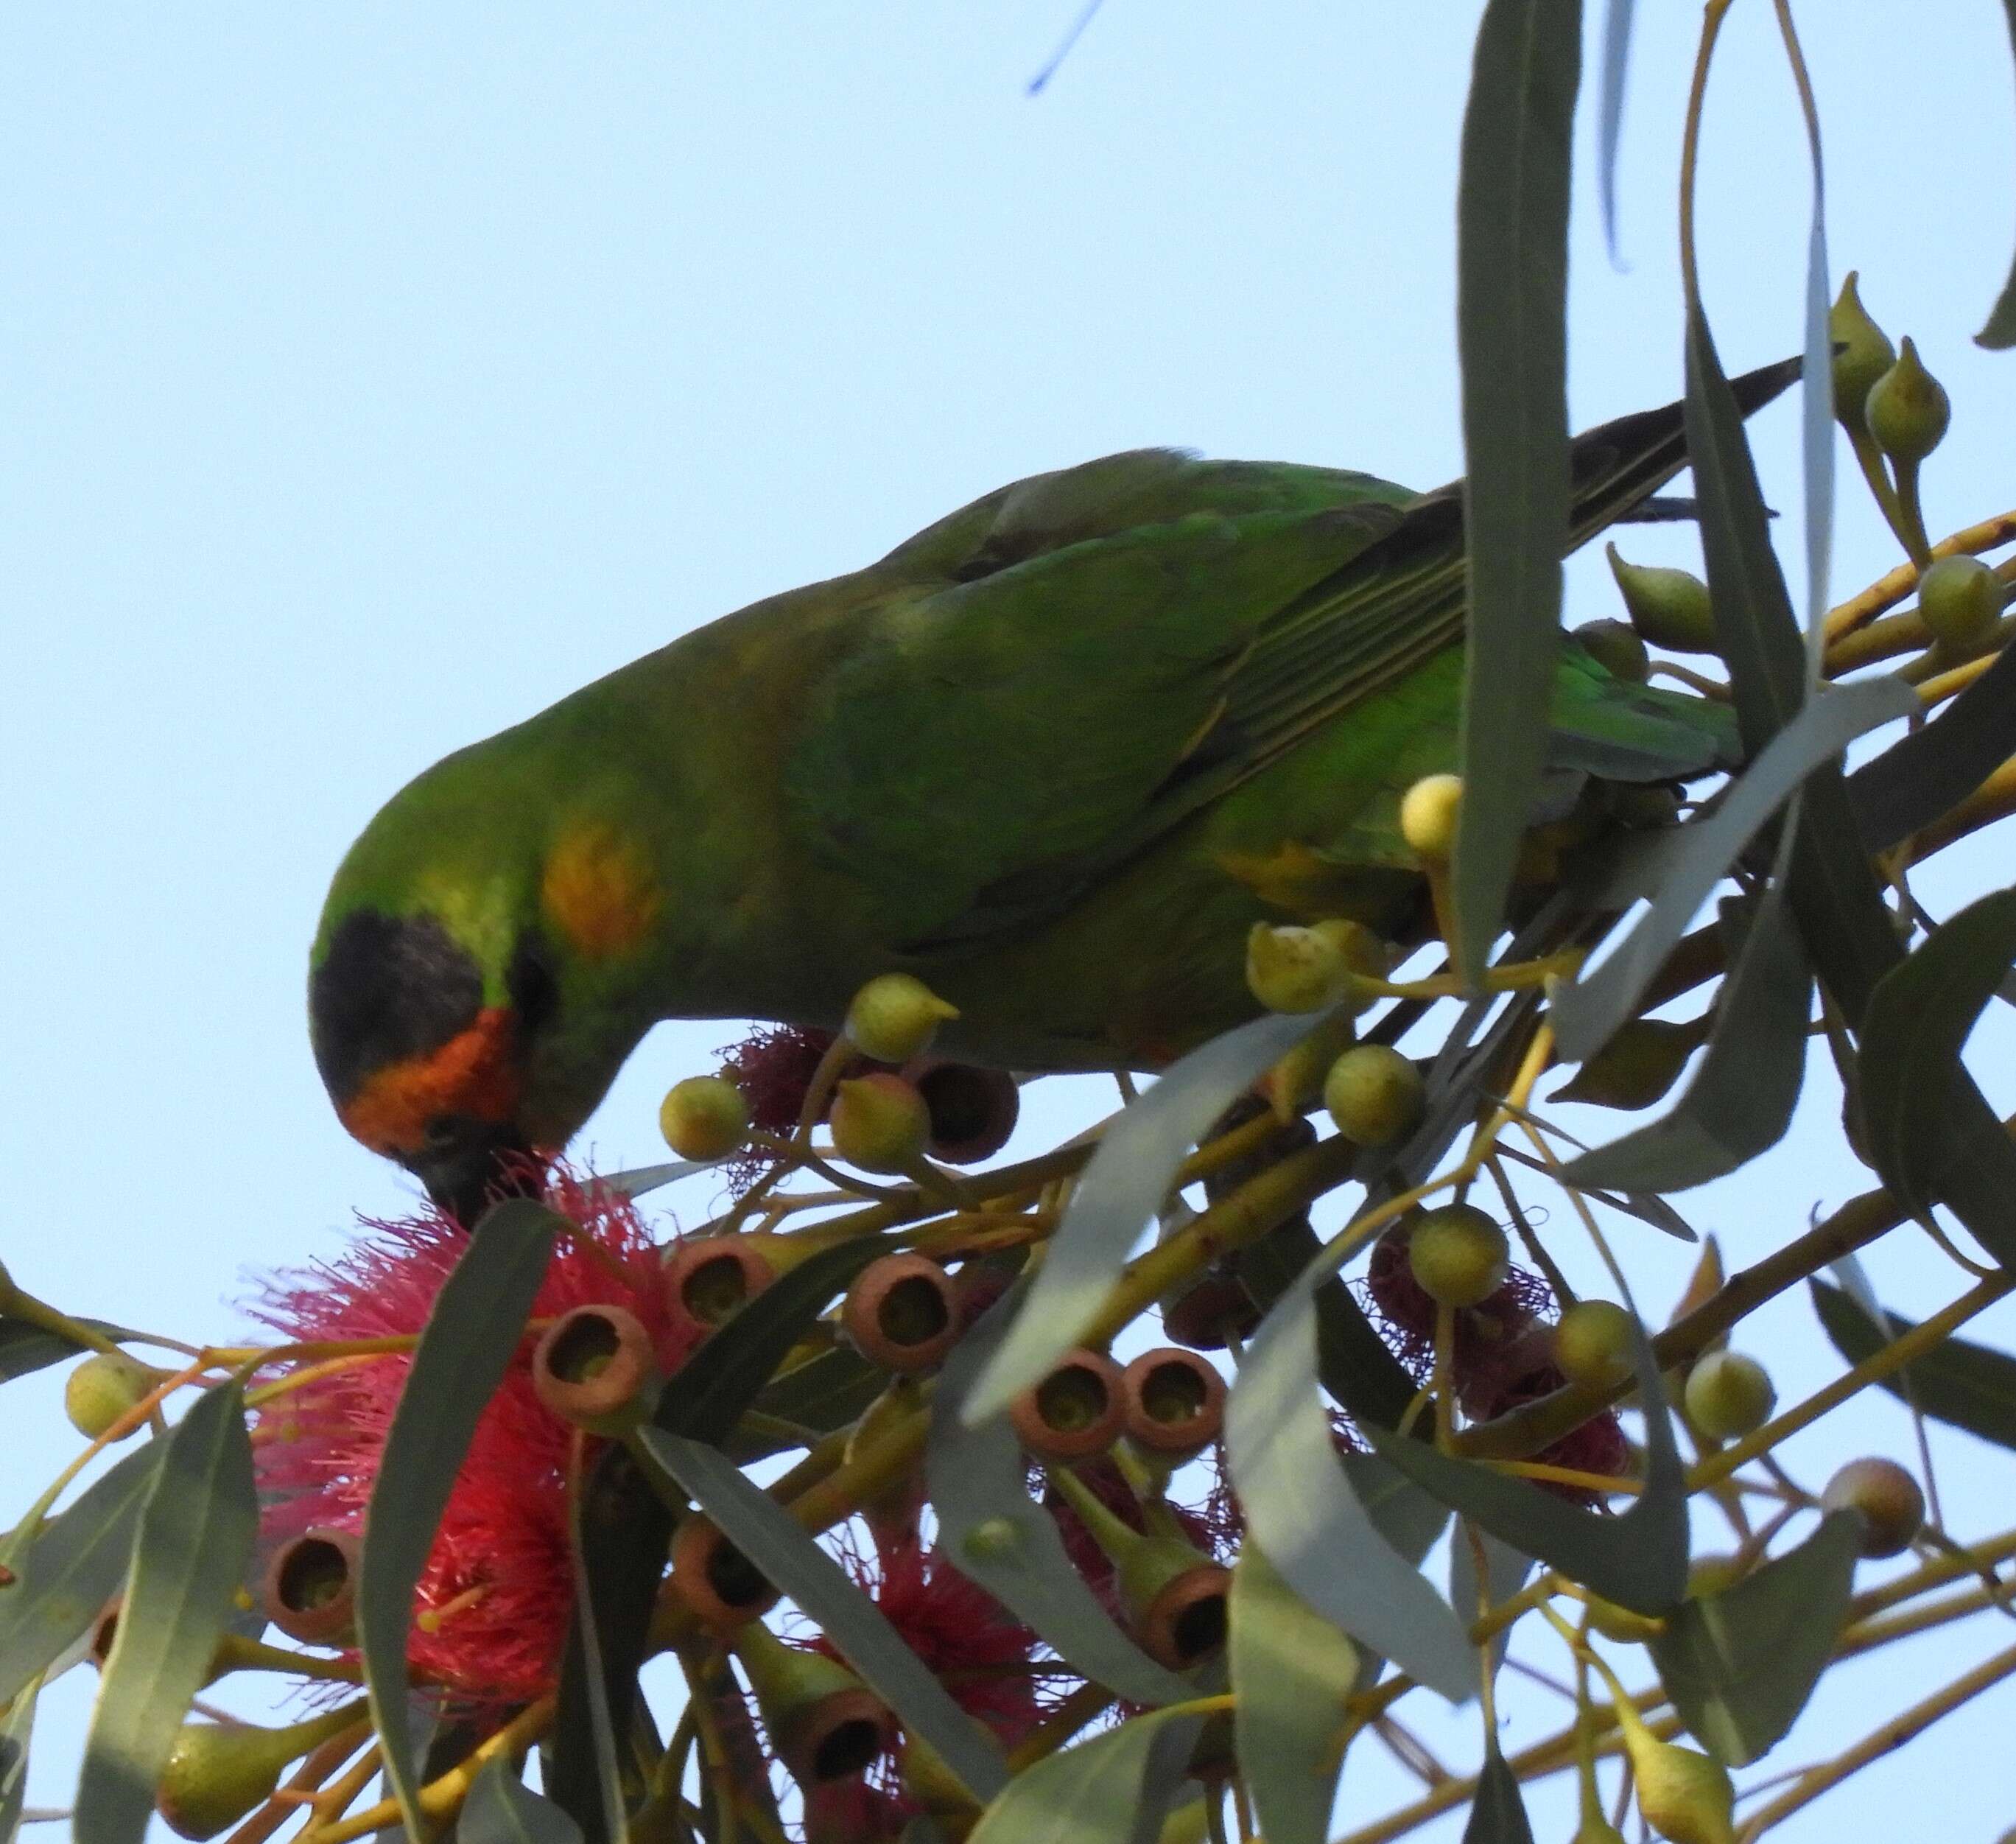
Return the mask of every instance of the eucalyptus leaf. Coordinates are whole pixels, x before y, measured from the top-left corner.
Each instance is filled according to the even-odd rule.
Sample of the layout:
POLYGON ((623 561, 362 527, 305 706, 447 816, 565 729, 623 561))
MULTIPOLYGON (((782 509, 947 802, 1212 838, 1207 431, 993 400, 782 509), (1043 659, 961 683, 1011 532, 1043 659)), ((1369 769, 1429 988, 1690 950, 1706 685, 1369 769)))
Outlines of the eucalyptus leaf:
POLYGON ((1478 30, 1461 139, 1458 200, 1458 330, 1467 469, 1466 506, 1469 617, 1460 741, 1463 791, 1452 875, 1456 965, 1470 977, 1487 963, 1546 763, 1571 502, 1570 444, 1566 399, 1566 285, 1573 120, 1581 64, 1581 0, 1488 0, 1478 30))
POLYGON ((22 1819, 25 1801, 27 1774, 34 1713, 42 1680, 33 1678, 14 1695, 0 1724, 0 1844, 13 1844, 22 1819))
MULTIPOLYGON (((0 1382, 12 1381, 81 1354, 88 1348, 56 1333, 16 1318, 0 1315, 0 1382)), ((112 1338, 128 1338, 135 1335, 124 1328, 102 1320, 85 1319, 79 1322, 112 1338)))
POLYGON ((162 1442, 150 1440, 103 1474, 71 1505, 43 1524, 23 1554, 13 1554, 11 1540, 0 1554, 16 1579, 0 1590, 0 1702, 13 1697, 85 1633, 124 1578, 132 1553, 135 1529, 163 1453, 162 1442))
POLYGON ((1546 1563, 1598 1594, 1636 1612, 1656 1616, 1677 1605, 1685 1593, 1688 1565, 1688 1514, 1685 1471, 1676 1447, 1656 1360, 1642 1327, 1633 1323, 1633 1360, 1646 1425, 1647 1467, 1641 1489, 1627 1513, 1614 1518, 1580 1510, 1535 1483, 1373 1427, 1366 1430, 1380 1454, 1442 1501, 1514 1548, 1546 1563))
POLYGON ((1006 1766, 992 1738, 956 1703, 872 1601, 779 1504, 712 1447, 646 1427, 637 1437, 643 1450, 699 1504, 756 1570, 805 1613, 867 1684, 887 1702, 909 1731, 927 1742, 980 1803, 993 1798, 1008 1781, 1006 1766))
POLYGON ((252 1557, 259 1512, 242 1382, 236 1380, 206 1392, 167 1434, 135 1528, 131 1572, 90 1723, 74 1816, 73 1835, 82 1844, 139 1844, 152 1816, 154 1792, 191 1700, 203 1684, 252 1557))
MULTIPOLYGON (((570 1658, 578 1655, 580 1665, 571 1681, 581 1700, 576 1731, 587 1745, 581 1750, 592 1769, 592 1801, 561 1806, 592 1844, 628 1844, 628 1805, 617 1752, 619 1732, 615 1710, 622 1708, 626 1731, 635 1701, 627 1695, 613 1695, 608 1662, 603 1656, 599 1627, 605 1612, 597 1607, 595 1590, 589 1573, 584 1538, 582 1505, 577 1500, 570 1516, 569 1548, 574 1592, 570 1623, 570 1658)), ((633 1619, 648 1630, 649 1606, 633 1610, 633 1619)), ((635 1665, 617 1691, 626 1692, 634 1685, 635 1665)))
POLYGON ((1928 722, 1909 733, 1846 777, 1849 801, 1862 843, 1871 856, 1888 851, 1962 801, 2009 757, 2011 734, 2016 734, 2016 648, 2004 648, 1985 672, 1928 722))
POLYGON ((718 1161, 680 1161, 632 1169, 603 1177, 599 1182, 632 1199, 716 1166, 718 1161))
POLYGON ((1229 1598, 1229 1658, 1237 1757, 1261 1831, 1273 1844, 1325 1844, 1344 1756, 1338 1743, 1345 1720, 1344 1701, 1369 1679, 1368 1662, 1348 1637, 1305 1603, 1272 1565, 1256 1543, 1247 1543, 1234 1568, 1229 1598))
POLYGON ((821 1435, 850 1424, 887 1388, 888 1376, 847 1345, 837 1345, 779 1374, 758 1396, 756 1406, 769 1416, 821 1435))
POLYGON ((1829 268, 1826 234, 1824 167, 1819 120, 1806 91, 1801 95, 1812 179, 1804 301, 1802 380, 1802 457, 1806 571, 1806 661, 1809 679, 1816 684, 1820 679, 1824 650, 1834 509, 1834 423, 1829 268))
POLYGON ((1819 695, 1777 733, 1730 787, 1712 813, 1679 830, 1662 891, 1648 913, 1594 971, 1555 996, 1552 1013, 1564 1059, 1577 1061, 1594 1053, 1635 1009, 1693 917, 1759 830, 1805 780, 1862 733, 1911 714, 1918 706, 1915 692, 1899 680, 1881 679, 1835 689, 1819 695))
POLYGON ((419 1784, 409 1718, 407 1654, 414 1593, 474 1430, 520 1343, 563 1219, 531 1199, 513 1199, 489 1210, 441 1291, 416 1349, 386 1442, 369 1500, 357 1595, 355 1623, 373 1722, 380 1738, 386 1780, 415 1839, 428 1835, 416 1806, 419 1784))
POLYGON ((1179 1708, 1149 1712, 1045 1758, 1019 1774, 984 1813, 967 1844, 1139 1844, 1156 1836, 1175 1787, 1166 1781, 1157 1788, 1152 1769, 1179 1749, 1186 1757, 1201 1719, 1179 1708))
POLYGON ((1859 1107, 1870 1158, 1888 1187, 1916 1212, 1925 1213, 1936 1200, 1951 1202, 1969 1228, 2003 1266, 2016 1265, 2016 1147, 1988 1111, 1959 1061, 1965 1041, 2016 957, 2016 889, 1984 896, 1947 920, 1878 984, 1870 1001, 1856 1061, 1859 1107), (1964 1198, 1953 1194, 1957 1180, 1967 1187, 1964 1198))
POLYGON ((1615 196, 1617 166, 1634 13, 1633 0, 1607 0, 1602 47, 1599 101, 1598 153, 1599 196, 1607 250, 1613 266, 1621 269, 1615 196))
POLYGON ((511 1770, 504 1756, 495 1756, 478 1771, 462 1807, 455 1828, 456 1844, 580 1844, 581 1831, 560 1806, 527 1788, 511 1770))
POLYGON ((1812 1000, 1812 974, 1780 884, 1773 883, 1757 901, 1746 927, 1738 903, 1724 903, 1723 913, 1737 944, 1715 1012, 1705 1054, 1680 1100, 1665 1116, 1568 1164, 1564 1180, 1581 1189, 1611 1187, 1652 1194, 1689 1189, 1733 1172, 1778 1141, 1788 1128, 1804 1077, 1812 1000))
POLYGON ((1339 1461, 1316 1379, 1317 1345, 1311 1270, 1280 1299, 1250 1345, 1229 1396, 1226 1430, 1226 1458, 1252 1534, 1283 1578, 1309 1604, 1347 1632, 1455 1702, 1466 1701, 1477 1689, 1473 1656, 1463 1624, 1417 1570, 1384 1536, 1339 1461))
POLYGON ((1109 1126, 1079 1180, 1013 1327, 974 1383, 961 1409, 969 1428, 1003 1413, 1017 1394, 1038 1383, 1087 1331, 1140 1235, 1156 1218, 1179 1165, 1227 1106, 1320 1023, 1325 1014, 1265 1017, 1218 1036, 1178 1061, 1109 1126))
POLYGON ((938 1523, 940 1547, 959 1572, 992 1594, 1076 1669, 1130 1702, 1154 1705, 1178 1702, 1195 1694, 1185 1680, 1151 1659, 1118 1626, 1071 1563, 1053 1518, 1027 1493, 1027 1460, 1009 1424, 999 1417, 968 1428, 959 1410, 970 1382, 1005 1334, 1017 1306, 1019 1288, 995 1302, 956 1346, 941 1372, 932 1409, 924 1463, 930 1500, 938 1523))
MULTIPOLYGON (((2005 350, 2016 346, 2016 267, 2012 267, 2011 273, 1981 332, 1975 336, 1976 344, 1990 350, 2005 350)), ((2016 0, 2003 0, 2013 52, 2016 52, 2016 0)))
POLYGON ((1487 1738, 1487 1752, 1463 1835, 1463 1844, 1532 1844, 1532 1835, 1517 1778, 1503 1756, 1494 1736, 1487 1738))
MULTIPOLYGON (((1921 1412, 2008 1450, 2016 1450, 2016 1356, 1950 1335, 1904 1370, 1880 1379, 1882 1387, 1921 1412)), ((1915 1329, 1914 1323, 1886 1311, 1891 1330, 1886 1336, 1845 1291, 1816 1279, 1808 1282, 1821 1324, 1835 1347, 1852 1365, 1866 1362, 1888 1343, 1915 1329)))
POLYGON ((1717 1759, 1733 1768, 1757 1760, 1788 1732, 1827 1665, 1847 1616, 1862 1532, 1861 1518, 1852 1511, 1829 1514, 1810 1538, 1715 1595, 1689 1597, 1648 1644, 1665 1688, 1687 1728, 1717 1759))

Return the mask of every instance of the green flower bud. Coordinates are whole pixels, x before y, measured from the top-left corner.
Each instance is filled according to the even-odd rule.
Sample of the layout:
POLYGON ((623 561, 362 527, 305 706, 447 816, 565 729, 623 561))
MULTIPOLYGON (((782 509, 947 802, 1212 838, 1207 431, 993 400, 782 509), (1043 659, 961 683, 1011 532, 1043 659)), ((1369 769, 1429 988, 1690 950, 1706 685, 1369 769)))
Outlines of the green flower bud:
POLYGON ((1611 1301, 1592 1298, 1575 1302, 1564 1310, 1553 1334, 1554 1360, 1568 1381, 1604 1390, 1617 1388, 1629 1380, 1633 1373, 1632 1331, 1633 1317, 1625 1308, 1611 1301))
POLYGON ((64 1392, 65 1410, 73 1426, 81 1434, 95 1441, 139 1403, 162 1381, 164 1374, 121 1352, 95 1353, 85 1359, 68 1374, 64 1392))
POLYGON ((740 1630, 733 1642, 774 1748, 790 1772, 804 1789, 851 1777, 886 1751, 895 1738, 895 1723, 887 1708, 846 1665, 824 1654, 787 1644, 757 1620, 740 1630))
POLYGON ((1436 1303, 1460 1309, 1477 1306, 1491 1295, 1504 1282, 1509 1267, 1509 1245, 1503 1230, 1485 1212, 1473 1205, 1458 1203, 1425 1212, 1415 1223, 1407 1243, 1409 1262, 1415 1280, 1436 1303))
POLYGON ((1648 675, 1650 661, 1644 639, 1629 623, 1609 618, 1582 624, 1571 631, 1571 636, 1604 669, 1618 679, 1631 682, 1643 682, 1648 675))
POLYGON ((846 1016, 844 1034, 863 1055, 878 1061, 901 1064, 922 1053, 931 1041, 940 1023, 959 1017, 958 1010, 937 996, 922 982, 908 974, 892 973, 869 980, 855 996, 846 1016))
POLYGON ((750 1112, 745 1097, 735 1084, 719 1075, 687 1078, 674 1085, 664 1098, 659 1115, 661 1133, 669 1147, 682 1158, 709 1162, 725 1157, 744 1143, 750 1128, 750 1112))
POLYGON ((1906 1469, 1885 1458, 1870 1457, 1849 1462, 1835 1472, 1823 1490, 1821 1502, 1825 1511, 1851 1510, 1861 1515, 1864 1524, 1861 1554, 1874 1560, 1897 1555, 1909 1547, 1924 1522, 1926 1502, 1917 1482, 1906 1469))
POLYGON ((1929 631, 1942 647, 1957 654, 1973 654, 1985 647, 1994 635, 2008 592, 1996 571, 1973 556, 1957 555, 1938 560, 1924 573, 1919 588, 1919 610, 1929 631))
POLYGON ((1635 1774, 1637 1802, 1641 1817, 1663 1838, 1675 1844, 1733 1844, 1733 1788, 1726 1770, 1703 1752, 1658 1741, 1635 1716, 1622 1721, 1625 1744, 1635 1774))
POLYGON ((1385 1145, 1402 1138, 1419 1124, 1425 1107, 1425 1082, 1414 1064, 1400 1052, 1384 1045, 1366 1044, 1348 1049, 1333 1062, 1323 1084, 1324 1103, 1340 1133, 1360 1145, 1385 1145))
POLYGON ((1424 864, 1431 866, 1445 863, 1453 852, 1463 787, 1460 776, 1444 773, 1420 778, 1407 789, 1400 803, 1399 822, 1404 841, 1424 864))
POLYGON ((1835 416, 1852 434, 1863 429, 1865 406, 1871 388, 1895 362, 1894 344, 1866 311, 1858 296, 1856 272, 1850 271, 1845 278, 1830 315, 1829 333, 1834 349, 1831 371, 1835 416))
POLYGON ((921 1157, 931 1134, 929 1107, 917 1088, 894 1074, 877 1073, 838 1083, 829 1119, 834 1149, 842 1159, 867 1172, 901 1173, 921 1157))
POLYGON ((270 1797, 288 1763, 364 1720, 362 1710, 354 1704, 277 1731, 250 1723, 199 1722, 185 1724, 180 1730, 156 1792, 160 1815, 178 1835, 193 1840, 211 1838, 236 1822, 270 1797))
POLYGON ((1710 1351, 1696 1362, 1687 1374, 1683 1401, 1688 1421, 1701 1435, 1712 1440, 1735 1440, 1753 1432, 1768 1421, 1775 1402, 1775 1391, 1766 1370, 1755 1360, 1730 1350, 1710 1351))
POLYGON ((1246 960, 1246 981, 1255 997, 1271 1011, 1292 1014, 1311 1012, 1325 1008, 1341 994, 1348 982, 1349 971, 1335 939, 1315 928, 1257 923, 1248 934, 1246 960))
POLYGON ((1583 1817, 1569 1844, 1626 1844, 1623 1835, 1600 1813, 1593 1813, 1583 1817))
POLYGON ((1676 653, 1715 653, 1718 647, 1709 592, 1705 582, 1690 572, 1679 569, 1626 564, 1611 542, 1605 549, 1633 629, 1649 644, 1676 653))
POLYGON ((1921 460, 1938 446, 1949 425, 1950 403, 1946 391, 1921 363, 1911 337, 1904 338, 1899 358, 1870 387, 1864 410, 1869 430, 1883 451, 1894 459, 1908 465, 1921 460))

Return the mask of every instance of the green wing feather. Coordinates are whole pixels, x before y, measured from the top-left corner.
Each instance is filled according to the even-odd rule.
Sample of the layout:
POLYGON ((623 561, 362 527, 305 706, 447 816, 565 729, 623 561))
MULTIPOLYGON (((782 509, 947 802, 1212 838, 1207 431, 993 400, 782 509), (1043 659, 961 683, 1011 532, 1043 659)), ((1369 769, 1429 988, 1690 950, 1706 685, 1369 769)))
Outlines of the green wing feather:
MULTIPOLYGON (((1467 610, 1462 482, 1417 498, 1374 477, 1321 470, 1205 462, 1152 449, 1111 457, 991 495, 910 540, 880 567, 907 582, 880 606, 862 643, 830 676, 785 772, 790 821, 809 850, 873 894, 884 938, 919 948, 970 942, 1053 913, 1094 880, 1460 638, 1467 610)), ((1559 765, 1633 780, 1698 773, 1728 757, 1730 740, 1704 701, 1619 684, 1573 654, 1553 711, 1559 765)), ((1606 424, 1575 443, 1571 542, 1582 542, 1670 479, 1686 460, 1676 405, 1606 424)), ((1737 381, 1746 414, 1779 393, 1798 373, 1791 361, 1737 381)))

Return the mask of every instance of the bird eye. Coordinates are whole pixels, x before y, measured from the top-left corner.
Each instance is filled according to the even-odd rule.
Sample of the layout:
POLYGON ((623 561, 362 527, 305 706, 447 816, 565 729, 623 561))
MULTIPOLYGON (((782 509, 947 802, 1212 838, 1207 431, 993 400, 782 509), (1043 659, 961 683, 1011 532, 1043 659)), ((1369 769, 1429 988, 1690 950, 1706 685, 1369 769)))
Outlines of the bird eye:
POLYGON ((452 1117, 437 1116, 428 1123, 424 1131, 423 1142, 426 1151, 436 1153, 444 1152, 452 1148, 458 1140, 458 1127, 452 1117))

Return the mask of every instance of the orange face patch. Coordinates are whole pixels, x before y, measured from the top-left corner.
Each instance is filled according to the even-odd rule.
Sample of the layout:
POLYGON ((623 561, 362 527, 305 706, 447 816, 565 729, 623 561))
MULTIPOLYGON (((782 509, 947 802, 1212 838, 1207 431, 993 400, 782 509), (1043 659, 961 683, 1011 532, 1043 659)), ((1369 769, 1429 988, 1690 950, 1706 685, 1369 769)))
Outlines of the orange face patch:
POLYGON ((402 1060, 374 1071, 339 1111, 345 1128, 363 1144, 383 1155, 394 1158, 419 1151, 432 1121, 445 1114, 496 1122, 509 1118, 518 1103, 518 1082, 509 1062, 513 1020, 507 1007, 493 1007, 481 1010, 470 1026, 433 1051, 402 1060))
POLYGON ((604 959, 632 951, 646 938, 659 914, 662 899, 646 855, 634 841, 603 825, 589 825, 567 835, 553 851, 545 866, 541 899, 545 915, 570 945, 589 959, 604 959))

